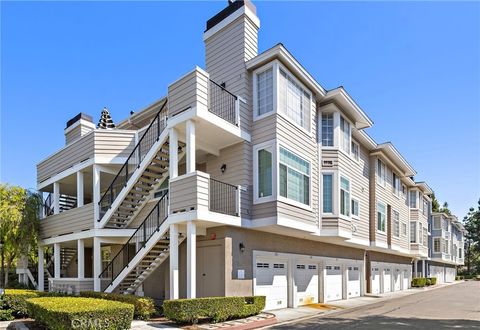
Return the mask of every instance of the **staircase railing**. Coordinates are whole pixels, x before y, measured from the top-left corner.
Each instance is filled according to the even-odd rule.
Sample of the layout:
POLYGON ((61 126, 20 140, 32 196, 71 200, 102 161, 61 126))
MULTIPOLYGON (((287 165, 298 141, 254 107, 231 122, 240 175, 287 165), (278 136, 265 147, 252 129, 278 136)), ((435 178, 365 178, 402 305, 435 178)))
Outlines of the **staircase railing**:
POLYGON ((239 191, 238 187, 230 184, 215 180, 216 179, 210 179, 209 190, 209 210, 215 212, 229 215, 238 216, 239 214, 239 191))
POLYGON ((159 138, 166 126, 166 115, 163 111, 166 105, 167 101, 165 101, 156 115, 140 139, 115 177, 110 185, 104 193, 99 201, 100 211, 100 217, 96 221, 100 221, 103 216, 113 204, 118 194, 126 184, 138 166, 142 161, 153 145, 159 138))
POLYGON ((157 232, 168 216, 168 202, 169 198, 168 191, 165 191, 163 195, 135 232, 112 259, 99 276, 102 279, 107 279, 111 280, 107 286, 104 289, 113 282, 126 266, 127 268, 130 262, 140 249, 142 249, 155 232, 157 232))
POLYGON ((239 112, 237 100, 237 96, 228 91, 223 85, 221 85, 210 79, 209 90, 209 111, 234 125, 238 125, 238 120, 239 112))
POLYGON ((54 214, 53 203, 53 194, 51 193, 49 193, 46 198, 44 202, 44 211, 45 217, 50 216, 54 214))

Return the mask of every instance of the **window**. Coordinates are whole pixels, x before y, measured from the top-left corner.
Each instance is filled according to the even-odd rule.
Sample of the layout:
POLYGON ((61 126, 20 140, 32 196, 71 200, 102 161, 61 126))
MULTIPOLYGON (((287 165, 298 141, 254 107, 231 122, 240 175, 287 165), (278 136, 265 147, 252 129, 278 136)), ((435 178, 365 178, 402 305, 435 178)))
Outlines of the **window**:
POLYGON ((273 69, 271 68, 258 74, 257 75, 257 116, 259 116, 267 113, 273 111, 273 69))
POLYGON ((428 246, 428 233, 427 228, 423 228, 423 244, 424 246, 428 246))
POLYGON ((423 230, 422 230, 423 228, 422 223, 419 223, 418 232, 418 243, 422 244, 422 240, 423 234, 422 236, 423 230))
POLYGON ((348 154, 350 154, 350 143, 351 145, 350 138, 350 123, 346 120, 345 120, 343 116, 340 116, 340 120, 341 140, 341 149, 347 153, 348 154))
POLYGON ((268 149, 262 149, 258 150, 258 198, 264 198, 262 197, 272 196, 272 151, 269 147, 268 149))
POLYGON ((402 185, 402 193, 403 197, 406 197, 407 191, 407 189, 405 185, 403 183, 402 185))
POLYGON ((331 174, 324 174, 323 177, 323 213, 332 213, 333 211, 333 175, 331 174))
POLYGON ((352 199, 351 202, 351 212, 352 216, 357 217, 359 217, 359 201, 354 199, 352 199))
POLYGON ((410 191, 409 196, 409 202, 410 208, 417 208, 417 191, 410 191))
POLYGON ((274 263, 273 265, 274 267, 272 268, 277 269, 283 269, 285 268, 285 264, 281 263, 274 263))
POLYGON ((448 240, 444 240, 444 253, 447 254, 449 253, 449 245, 448 247, 449 243, 448 240))
POLYGON ((378 202, 377 205, 377 230, 380 231, 384 232, 386 231, 385 227, 386 217, 386 209, 385 204, 378 202))
POLYGON ((439 216, 435 216, 433 220, 433 228, 436 229, 441 229, 441 218, 439 216))
POLYGON ((436 253, 440 253, 441 251, 441 243, 440 238, 434 238, 433 241, 433 252, 436 253))
POLYGON ((412 243, 416 243, 416 222, 410 222, 410 242, 412 243))
POLYGON ((303 264, 299 264, 295 267, 298 269, 305 269, 305 265, 303 264))
POLYGON ((279 109, 290 118, 293 122, 307 130, 310 130, 310 119, 311 105, 310 94, 306 91, 288 74, 284 71, 280 69, 279 80, 279 109))
POLYGON ((402 236, 407 236, 407 224, 404 222, 402 222, 402 236))
POLYGON ((458 251, 458 258, 462 259, 463 257, 462 252, 462 248, 459 248, 458 251))
POLYGON ((311 270, 316 270, 317 268, 317 266, 315 265, 308 265, 308 269, 311 270))
POLYGON ((280 150, 280 162, 279 166, 280 172, 279 182, 280 186, 280 196, 285 197, 304 204, 309 205, 310 181, 310 164, 306 161, 287 150, 281 147, 280 150))
POLYGON ((379 184, 381 185, 385 185, 385 180, 386 170, 385 165, 382 161, 378 159, 377 162, 377 179, 379 184))
POLYGON ((400 235, 400 216, 398 211, 393 210, 393 234, 395 237, 399 237, 400 235))
POLYGON ((347 216, 350 216, 350 185, 349 180, 344 177, 341 177, 340 188, 340 214, 347 216))
POLYGON ((429 206, 429 202, 425 199, 423 199, 423 215, 426 216, 428 215, 429 206))
POLYGON ((400 179, 394 172, 393 174, 393 178, 392 182, 393 186, 393 193, 397 196, 401 195, 400 194, 400 185, 401 187, 400 179))
POLYGON ((355 143, 357 142, 352 141, 351 144, 351 149, 353 158, 358 161, 360 157, 360 151, 359 144, 355 143))
POLYGON ((334 146, 334 124, 333 113, 323 113, 322 116, 321 134, 322 138, 322 146, 334 146))
POLYGON ((267 263, 257 263, 257 268, 269 268, 269 264, 267 263))

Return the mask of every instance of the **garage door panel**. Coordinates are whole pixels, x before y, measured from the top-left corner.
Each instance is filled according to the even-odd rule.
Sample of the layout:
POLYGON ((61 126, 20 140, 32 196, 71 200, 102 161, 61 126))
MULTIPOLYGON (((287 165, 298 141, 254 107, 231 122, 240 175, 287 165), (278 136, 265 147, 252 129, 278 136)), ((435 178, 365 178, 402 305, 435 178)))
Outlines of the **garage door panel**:
POLYGON ((304 305, 316 303, 318 302, 319 281, 318 270, 318 265, 309 263, 297 263, 294 272, 294 281, 296 289, 296 293, 297 305, 304 305))
POLYGON ((402 272, 399 267, 394 267, 393 278, 394 285, 393 290, 394 291, 399 291, 401 290, 402 272))
POLYGON ((331 301, 338 300, 342 299, 343 287, 343 277, 341 267, 338 265, 326 265, 325 270, 326 268, 325 283, 324 287, 325 295, 325 301, 331 301))
POLYGON ((386 267, 383 271, 383 292, 386 293, 391 292, 391 280, 392 278, 391 273, 391 269, 390 267, 386 267))
POLYGON ((255 295, 262 295, 266 296, 266 303, 265 310, 269 310, 287 307, 288 298, 287 273, 287 263, 282 261, 263 259, 257 259, 256 266, 256 272, 255 295))
POLYGON ((372 267, 371 269, 372 287, 371 289, 373 294, 379 294, 380 292, 380 268, 378 267, 372 267))
POLYGON ((347 283, 348 293, 348 298, 357 297, 361 296, 360 295, 360 268, 357 266, 348 266, 348 279, 347 283))

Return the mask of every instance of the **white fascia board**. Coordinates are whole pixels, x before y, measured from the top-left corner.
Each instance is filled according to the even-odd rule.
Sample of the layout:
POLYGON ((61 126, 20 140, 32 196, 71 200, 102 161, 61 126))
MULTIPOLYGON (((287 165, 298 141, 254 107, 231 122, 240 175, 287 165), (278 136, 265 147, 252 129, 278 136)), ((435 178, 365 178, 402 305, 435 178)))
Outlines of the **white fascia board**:
POLYGON ((137 229, 91 229, 89 230, 83 231, 76 233, 58 236, 42 240, 41 239, 40 245, 44 246, 53 244, 90 238, 96 237, 115 238, 128 238, 132 236, 137 229))
POLYGON ((42 182, 37 184, 37 190, 40 190, 62 179, 86 168, 93 165, 94 163, 94 159, 92 158, 77 164, 57 174, 42 182))
POLYGON ((395 147, 391 142, 387 142, 379 144, 378 144, 377 148, 381 150, 395 163, 403 167, 405 176, 409 177, 414 176, 418 173, 415 170, 407 161, 395 147))
POLYGON ((254 25, 259 29, 260 27, 260 20, 256 15, 248 6, 244 5, 231 14, 216 25, 210 29, 203 33, 203 41, 205 41, 230 24, 243 15, 249 18, 254 25))
POLYGON ((70 126, 64 129, 64 133, 66 134, 72 130, 80 125, 83 125, 93 129, 97 128, 96 127, 94 123, 86 120, 84 119, 80 119, 70 126))
POLYGON ((355 125, 358 129, 362 129, 367 128, 373 126, 373 121, 369 117, 353 99, 346 91, 342 86, 334 89, 330 90, 326 93, 326 101, 331 100, 343 101, 354 113, 363 120, 359 124, 361 125, 355 125))

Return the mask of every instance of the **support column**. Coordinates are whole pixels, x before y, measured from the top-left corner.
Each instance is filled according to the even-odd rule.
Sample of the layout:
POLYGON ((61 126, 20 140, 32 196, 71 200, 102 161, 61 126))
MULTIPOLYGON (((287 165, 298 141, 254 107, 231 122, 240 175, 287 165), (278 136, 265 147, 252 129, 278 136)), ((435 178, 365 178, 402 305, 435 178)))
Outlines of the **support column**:
POLYGON ((170 128, 169 133, 169 169, 170 175, 169 179, 171 180, 177 177, 178 175, 178 134, 176 129, 174 128, 170 128))
POLYGON ((84 173, 80 171, 79 170, 76 174, 77 178, 77 207, 80 207, 84 205, 84 173))
POLYGON ((100 221, 100 209, 99 205, 100 197, 100 170, 98 166, 97 165, 93 165, 93 183, 92 181, 93 192, 94 216, 95 226, 97 226, 98 222, 99 219, 100 221))
POLYGON ((170 277, 170 299, 179 299, 179 268, 178 263, 179 265, 178 258, 179 255, 178 250, 178 225, 172 224, 170 227, 170 253, 169 257, 170 277))
POLYGON ((414 270, 413 268, 414 275, 413 273, 413 278, 417 277, 417 261, 415 258, 413 265, 414 270))
POLYGON ((55 243, 54 246, 54 277, 55 279, 59 279, 61 276, 60 271, 61 273, 61 247, 60 243, 55 243))
POLYGON ((191 120, 187 120, 186 123, 186 173, 193 173, 196 169, 196 152, 195 154, 196 146, 196 142, 195 123, 191 120))
POLYGON ((196 298, 196 224, 192 221, 187 222, 187 298, 196 298))
POLYGON ((101 282, 99 277, 102 270, 101 269, 102 265, 101 250, 101 241, 99 237, 94 237, 93 240, 93 267, 94 287, 94 291, 99 292, 101 291, 101 282))
POLYGON ((77 263, 78 267, 77 276, 79 279, 83 279, 85 275, 85 265, 84 260, 85 262, 84 253, 84 240, 80 239, 77 242, 77 255, 78 261, 77 263))
POLYGON ((342 295, 342 299, 346 299, 345 300, 349 298, 348 295, 348 274, 349 272, 347 264, 342 266, 343 270, 343 280, 342 287, 343 285, 342 295))
POLYGON ((59 203, 60 195, 60 186, 59 182, 54 182, 53 187, 53 200, 54 214, 59 214, 60 212, 60 207, 59 203))
POLYGON ((38 291, 42 292, 45 290, 44 285, 44 250, 43 246, 39 246, 38 249, 38 277, 37 279, 38 291))
POLYGON ((422 259, 422 277, 426 277, 427 276, 426 272, 425 263, 425 259, 422 259))

